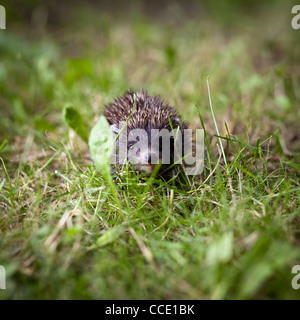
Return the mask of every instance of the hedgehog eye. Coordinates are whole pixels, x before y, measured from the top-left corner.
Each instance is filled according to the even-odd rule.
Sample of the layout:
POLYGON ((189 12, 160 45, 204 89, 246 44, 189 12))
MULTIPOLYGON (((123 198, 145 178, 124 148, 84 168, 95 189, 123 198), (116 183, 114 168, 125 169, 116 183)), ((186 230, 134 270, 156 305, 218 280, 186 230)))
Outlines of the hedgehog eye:
POLYGON ((128 149, 129 149, 137 142, 135 141, 128 141, 127 144, 128 149))
POLYGON ((127 141, 127 145, 129 149, 130 148, 135 144, 140 141, 139 135, 138 137, 137 135, 136 140, 133 140, 127 141))

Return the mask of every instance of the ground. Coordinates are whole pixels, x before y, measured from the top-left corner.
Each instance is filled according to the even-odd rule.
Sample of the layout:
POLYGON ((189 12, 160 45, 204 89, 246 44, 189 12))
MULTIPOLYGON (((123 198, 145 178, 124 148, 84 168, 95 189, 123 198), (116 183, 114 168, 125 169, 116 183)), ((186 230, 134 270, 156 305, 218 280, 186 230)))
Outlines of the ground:
POLYGON ((134 1, 130 2, 88 1, 83 5, 76 1, 69 5, 57 2, 32 0, 28 2, 3 3, 7 12, 7 29, 0 31, 0 263, 6 270, 6 290, 0 290, 0 299, 295 299, 299 299, 300 291, 292 288, 292 266, 300 264, 300 207, 299 166, 300 139, 299 122, 300 82, 300 31, 291 27, 293 1, 232 1, 150 2, 134 1), (145 89, 174 106, 192 128, 205 128, 206 160, 203 174, 185 181, 168 183, 154 179, 144 180, 125 174, 109 183, 91 162, 88 146, 66 123, 63 110, 68 107, 78 110, 89 133, 103 111, 104 106, 129 88, 136 90, 145 89), (207 79, 208 75, 213 108, 226 158, 222 156, 208 98, 207 79))

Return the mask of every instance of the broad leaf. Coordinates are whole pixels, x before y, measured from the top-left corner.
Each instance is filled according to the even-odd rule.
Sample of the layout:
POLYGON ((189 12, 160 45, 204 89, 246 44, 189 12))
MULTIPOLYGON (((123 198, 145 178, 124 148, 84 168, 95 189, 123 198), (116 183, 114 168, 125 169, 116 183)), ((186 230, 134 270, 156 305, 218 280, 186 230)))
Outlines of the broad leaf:
POLYGON ((64 118, 66 122, 69 126, 71 128, 81 137, 83 141, 88 142, 88 132, 82 117, 80 113, 72 107, 71 106, 67 106, 64 110, 64 118))

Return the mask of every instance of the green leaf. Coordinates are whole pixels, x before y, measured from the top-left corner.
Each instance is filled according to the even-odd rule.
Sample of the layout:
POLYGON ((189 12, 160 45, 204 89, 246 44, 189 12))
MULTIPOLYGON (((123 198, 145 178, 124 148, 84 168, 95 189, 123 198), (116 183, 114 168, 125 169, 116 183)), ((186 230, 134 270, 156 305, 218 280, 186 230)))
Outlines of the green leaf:
POLYGON ((71 106, 67 106, 64 110, 64 118, 69 127, 73 129, 82 139, 83 141, 88 142, 88 132, 82 117, 80 113, 72 107, 71 106))
MULTIPOLYGON (((118 207, 122 207, 121 206, 115 185, 114 184, 110 172, 110 165, 109 161, 113 152, 114 148, 114 138, 112 132, 108 123, 104 116, 100 116, 98 121, 91 131, 89 139, 89 146, 92 160, 93 160, 97 168, 101 173, 106 180, 114 197, 116 203, 118 207)), ((119 213, 123 215, 122 211, 119 213)))
POLYGON ((100 117, 95 126, 92 128, 89 139, 89 146, 91 154, 92 159, 99 170, 105 175, 109 169, 109 160, 113 152, 114 140, 109 124, 104 116, 100 116, 100 117))

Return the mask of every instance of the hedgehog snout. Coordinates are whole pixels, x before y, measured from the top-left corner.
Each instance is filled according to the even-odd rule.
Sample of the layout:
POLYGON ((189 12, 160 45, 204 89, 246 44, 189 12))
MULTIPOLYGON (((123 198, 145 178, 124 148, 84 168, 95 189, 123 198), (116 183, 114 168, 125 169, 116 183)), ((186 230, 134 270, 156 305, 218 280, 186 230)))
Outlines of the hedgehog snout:
POLYGON ((159 159, 159 154, 157 152, 149 150, 146 150, 145 152, 141 154, 141 158, 144 164, 156 164, 157 162, 158 157, 159 159))
POLYGON ((149 150, 141 154, 141 158, 140 169, 141 170, 145 173, 150 174, 152 173, 155 167, 157 162, 156 159, 158 159, 159 156, 156 152, 149 150))
POLYGON ((139 150, 135 156, 134 159, 130 159, 136 164, 136 169, 140 170, 146 173, 152 173, 156 165, 159 161, 159 153, 154 150, 152 150, 149 148, 142 148, 142 150, 139 150))

